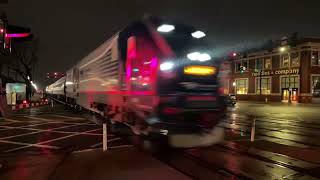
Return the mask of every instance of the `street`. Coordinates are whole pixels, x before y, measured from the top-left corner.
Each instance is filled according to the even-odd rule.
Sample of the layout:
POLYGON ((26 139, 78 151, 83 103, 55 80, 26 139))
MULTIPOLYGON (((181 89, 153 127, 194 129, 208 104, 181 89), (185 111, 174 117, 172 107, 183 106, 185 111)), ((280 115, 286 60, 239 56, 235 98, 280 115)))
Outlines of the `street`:
MULTIPOLYGON (((41 152, 49 150, 58 150, 71 151, 102 147, 102 128, 96 124, 89 121, 80 115, 76 115, 69 110, 65 110, 65 107, 61 105, 57 105, 53 109, 49 106, 31 109, 16 113, 12 117, 0 120, 0 149, 1 153, 7 153, 21 151, 25 152, 34 151, 41 153, 41 152)), ((120 139, 113 136, 114 135, 109 135, 109 145, 126 145, 120 139)))
MULTIPOLYGON (((230 107, 228 117, 219 125, 225 128, 225 142, 211 147, 175 151, 154 157, 165 164, 194 179, 301 179, 320 178, 320 142, 316 139, 319 134, 320 124, 317 120, 317 106, 290 105, 277 103, 262 104, 240 102, 234 107, 230 107), (254 141, 250 142, 253 117, 255 121, 255 134, 254 141), (314 116, 308 116, 311 112, 314 116)), ((55 105, 54 108, 47 106, 19 111, 9 118, 2 119, 0 123, 0 164, 4 164, 2 170, 6 172, 6 164, 1 162, 6 162, 9 155, 14 160, 15 155, 27 154, 35 154, 40 157, 49 156, 53 153, 62 154, 67 151, 71 152, 102 148, 102 127, 88 120, 86 113, 75 113, 61 105, 55 105)), ((128 141, 113 134, 108 134, 108 146, 111 150, 133 148, 128 141)), ((12 161, 10 166, 15 166, 12 161)))

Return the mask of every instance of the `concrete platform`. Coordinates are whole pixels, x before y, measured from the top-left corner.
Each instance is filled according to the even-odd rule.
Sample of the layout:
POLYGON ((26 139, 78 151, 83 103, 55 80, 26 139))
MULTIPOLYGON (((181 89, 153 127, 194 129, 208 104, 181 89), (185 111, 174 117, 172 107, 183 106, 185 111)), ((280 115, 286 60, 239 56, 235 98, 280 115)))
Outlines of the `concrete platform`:
POLYGON ((104 152, 100 150, 93 150, 73 153, 54 171, 49 180, 62 180, 66 179, 71 180, 78 180, 82 179, 87 180, 91 179, 94 180, 106 179, 119 180, 151 180, 149 179, 156 180, 189 180, 190 178, 171 168, 159 161, 139 151, 132 147, 132 148, 111 149, 110 151, 104 152))

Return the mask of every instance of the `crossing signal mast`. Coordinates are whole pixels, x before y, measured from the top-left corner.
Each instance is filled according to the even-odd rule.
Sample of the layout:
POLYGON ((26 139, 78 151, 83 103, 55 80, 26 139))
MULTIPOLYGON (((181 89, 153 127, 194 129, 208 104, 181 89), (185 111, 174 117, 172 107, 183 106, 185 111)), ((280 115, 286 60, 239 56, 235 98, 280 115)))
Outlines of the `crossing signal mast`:
POLYGON ((11 51, 11 47, 12 41, 14 38, 16 43, 17 42, 30 41, 32 38, 31 30, 28 28, 12 25, 8 24, 6 16, 4 15, 5 16, 0 16, 0 49, 8 50, 11 51))

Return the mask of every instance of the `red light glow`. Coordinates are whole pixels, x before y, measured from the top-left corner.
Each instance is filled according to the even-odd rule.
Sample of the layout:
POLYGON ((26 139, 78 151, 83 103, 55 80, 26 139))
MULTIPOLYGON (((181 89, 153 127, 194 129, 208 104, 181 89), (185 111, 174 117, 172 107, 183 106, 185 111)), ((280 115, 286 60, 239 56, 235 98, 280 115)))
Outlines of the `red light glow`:
POLYGON ((23 104, 27 104, 27 101, 25 100, 24 99, 23 104))
POLYGON ((27 37, 31 34, 27 33, 21 33, 17 34, 6 34, 6 37, 11 38, 20 38, 27 37))
POLYGON ((4 29, 0 29, 0 33, 4 33, 4 29))
POLYGON ((237 55, 237 53, 235 52, 231 55, 234 57, 238 56, 237 55))
POLYGON ((164 114, 176 114, 180 112, 180 109, 179 108, 171 107, 166 107, 168 108, 164 108, 163 111, 164 114))

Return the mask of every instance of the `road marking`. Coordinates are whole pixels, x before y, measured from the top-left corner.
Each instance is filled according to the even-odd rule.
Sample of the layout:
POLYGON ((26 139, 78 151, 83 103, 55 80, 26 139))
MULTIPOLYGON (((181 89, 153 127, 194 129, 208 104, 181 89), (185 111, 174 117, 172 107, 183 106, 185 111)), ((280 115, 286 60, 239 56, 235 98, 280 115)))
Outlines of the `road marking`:
MULTIPOLYGON (((1 128, 10 129, 18 129, 29 130, 41 132, 51 132, 66 133, 77 133, 82 134, 80 133, 84 133, 87 131, 83 132, 76 132, 60 131, 55 131, 51 129, 45 129, 47 130, 41 129, 29 128, 19 127, 3 126, 1 126, 1 128)), ((74 126, 79 126, 79 124, 75 124, 70 124, 70 126, 66 126, 60 127, 57 129, 61 129, 74 126)), ((85 124, 80 124, 81 125, 87 125, 85 124)), ((58 130, 55 128, 54 128, 54 129, 58 130)), ((98 129, 93 129, 96 130, 98 129)))
MULTIPOLYGON (((24 143, 10 141, 0 140, 0 142, 15 144, 20 145, 27 145, 25 146, 16 148, 5 151, 3 152, 11 152, 22 149, 30 147, 36 147, 52 149, 59 149, 61 148, 54 146, 44 145, 42 144, 47 143, 59 140, 64 139, 75 136, 81 134, 79 133, 74 133, 74 134, 58 138, 49 140, 47 141, 40 142, 36 144, 24 143)), ((96 129, 92 130, 86 131, 84 132, 89 132, 98 130, 99 129, 96 129)))
MULTIPOLYGON (((89 146, 92 148, 98 147, 98 146, 102 145, 102 142, 100 142, 96 144, 89 146)), ((121 138, 115 138, 107 141, 108 143, 111 142, 119 140, 121 140, 121 138)), ((108 136, 109 136, 109 135, 108 134, 108 136)))
POLYGON ((55 132, 62 133, 64 132, 54 131, 55 130, 69 127, 78 126, 76 125, 68 125, 70 126, 57 127, 57 128, 42 130, 38 129, 40 130, 34 130, 37 132, 33 132, 22 134, 10 136, 0 138, 0 140, 3 139, 7 139, 17 137, 28 135, 35 134, 43 132, 55 132))
POLYGON ((3 152, 10 152, 16 149, 24 148, 29 147, 36 147, 43 148, 52 149, 56 149, 54 150, 60 149, 59 147, 46 145, 35 144, 29 143, 16 142, 12 141, 0 140, 0 142, 5 143, 19 145, 25 145, 22 147, 16 148, 9 150, 3 152))
POLYGON ((60 115, 54 114, 51 115, 53 116, 65 118, 77 120, 85 120, 85 118, 79 117, 72 117, 60 115))
POLYGON ((24 122, 22 121, 16 120, 8 118, 5 118, 6 121, 17 122, 24 122))
POLYGON ((108 148, 111 149, 115 149, 120 148, 131 147, 135 147, 132 145, 120 145, 118 146, 113 146, 108 148))
MULTIPOLYGON (((42 142, 41 142, 37 144, 42 144, 51 142, 59 140, 64 139, 78 135, 82 134, 80 133, 77 133, 73 134, 66 136, 54 139, 42 142)), ((93 130, 85 131, 84 133, 98 130, 99 129, 95 129, 93 130)))
POLYGON ((97 124, 93 124, 90 122, 83 122, 85 123, 77 122, 69 122, 59 121, 52 119, 48 119, 42 118, 31 116, 27 116, 27 118, 36 119, 36 120, 40 120, 50 123, 56 123, 71 124, 86 125, 95 125, 97 124))

